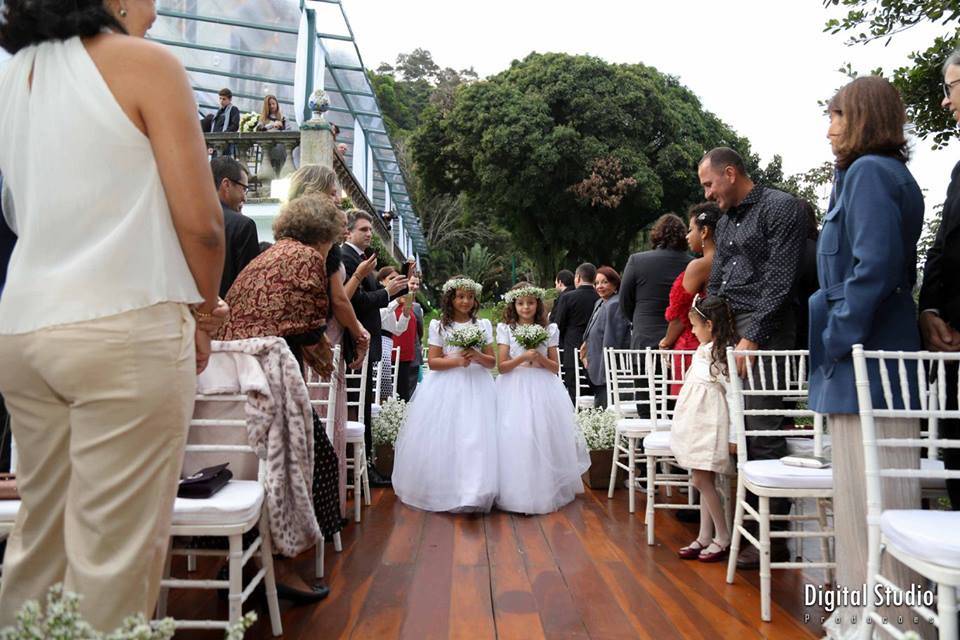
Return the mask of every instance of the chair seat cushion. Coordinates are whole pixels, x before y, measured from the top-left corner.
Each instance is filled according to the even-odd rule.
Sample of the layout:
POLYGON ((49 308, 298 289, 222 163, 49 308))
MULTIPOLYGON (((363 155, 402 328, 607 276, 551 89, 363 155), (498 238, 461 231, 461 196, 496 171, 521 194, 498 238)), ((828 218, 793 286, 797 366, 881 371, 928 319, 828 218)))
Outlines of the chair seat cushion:
POLYGON ((11 523, 15 520, 21 504, 21 500, 0 500, 0 522, 5 523, 11 523))
POLYGON ((643 440, 643 444, 645 452, 650 453, 654 453, 666 455, 673 455, 670 446, 671 432, 667 430, 661 431, 658 430, 646 436, 643 440))
MULTIPOLYGON (((810 456, 814 455, 814 441, 812 437, 785 437, 788 455, 806 455, 810 456)), ((822 447, 822 457, 830 459, 832 454, 831 439, 829 435, 824 434, 821 441, 822 447)))
POLYGON ((364 423, 356 421, 347 421, 345 430, 347 439, 349 440, 354 439, 363 439, 365 430, 364 423))
POLYGON ((742 468, 744 478, 755 485, 772 488, 783 489, 831 489, 833 485, 832 478, 832 468, 818 469, 786 465, 776 459, 748 461, 742 468))
POLYGON ((577 406, 580 408, 592 408, 594 405, 595 396, 589 396, 581 395, 577 401, 577 406))
POLYGON ((238 524, 258 519, 264 498, 264 487, 257 481, 231 480, 218 492, 208 499, 192 499, 176 498, 174 504, 173 525, 191 526, 206 525, 225 525, 238 524))
MULTIPOLYGON (((652 432, 654 428, 653 420, 649 418, 621 418, 616 421, 616 429, 620 432, 636 432, 640 433, 647 432, 652 432)), ((669 431, 672 422, 668 420, 658 420, 656 424, 656 429, 669 431)))
POLYGON ((956 535, 960 527, 960 512, 932 510, 888 510, 881 515, 881 530, 890 543, 904 552, 933 564, 960 569, 960 538, 956 535))
POLYGON ((379 415, 381 407, 380 404, 374 403, 375 404, 371 404, 370 412, 371 418, 376 417, 379 415))
MULTIPOLYGON (((921 478, 921 488, 931 490, 946 490, 946 478, 921 478)), ((926 471, 932 471, 943 472, 945 468, 942 460, 937 459, 921 458, 921 470, 926 471)))

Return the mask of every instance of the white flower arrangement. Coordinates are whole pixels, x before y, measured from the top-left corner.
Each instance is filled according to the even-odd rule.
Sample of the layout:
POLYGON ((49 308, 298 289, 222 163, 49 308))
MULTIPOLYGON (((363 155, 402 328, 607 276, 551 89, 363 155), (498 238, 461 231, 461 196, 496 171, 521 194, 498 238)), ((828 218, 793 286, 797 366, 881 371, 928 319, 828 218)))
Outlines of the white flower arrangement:
MULTIPOLYGON (((148 622, 142 614, 126 618, 119 629, 109 633, 100 633, 81 617, 79 610, 80 596, 65 590, 60 583, 49 588, 45 611, 36 600, 27 601, 17 614, 15 624, 0 631, 0 640, 34 640, 50 638, 65 640, 169 640, 175 633, 174 619, 168 617, 158 621, 148 622)), ((249 612, 226 631, 225 640, 241 640, 246 630, 258 619, 254 612, 249 612)))
POLYGON ((516 299, 523 297, 533 297, 543 301, 546 293, 544 289, 533 286, 527 286, 508 291, 504 296, 504 301, 511 305, 516 299))
POLYGON ((477 348, 482 349, 487 343, 486 335, 482 328, 476 325, 465 326, 452 331, 446 342, 448 345, 465 349, 477 348))
POLYGON ((597 408, 580 409, 576 414, 575 419, 584 436, 589 450, 594 451, 612 449, 615 439, 617 414, 609 409, 597 408))
POLYGON ((239 129, 240 133, 250 133, 255 132, 259 123, 259 114, 251 112, 241 115, 239 129))
POLYGON ((401 429, 405 423, 407 412, 406 402, 402 399, 395 397, 390 397, 381 405, 379 414, 372 418, 372 434, 373 444, 379 446, 394 445, 401 429))
POLYGON ((472 290, 477 298, 479 298, 482 292, 482 285, 469 278, 454 278, 445 282, 442 288, 442 294, 445 294, 451 290, 464 289, 472 290))
POLYGON ((538 324, 530 324, 528 325, 518 325, 512 328, 512 335, 521 346, 525 349, 535 349, 548 340, 548 333, 546 329, 538 324))

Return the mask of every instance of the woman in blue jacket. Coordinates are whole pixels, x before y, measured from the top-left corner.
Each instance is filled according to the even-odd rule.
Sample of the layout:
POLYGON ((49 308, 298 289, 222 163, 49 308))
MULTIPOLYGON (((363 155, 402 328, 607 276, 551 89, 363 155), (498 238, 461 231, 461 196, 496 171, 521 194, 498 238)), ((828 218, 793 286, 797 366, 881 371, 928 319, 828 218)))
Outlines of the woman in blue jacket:
MULTIPOLYGON (((865 480, 861 433, 851 354, 853 344, 863 344, 866 349, 915 351, 920 348, 916 308, 911 292, 916 281, 916 247, 923 221, 924 203, 921 191, 906 165, 908 153, 904 131, 905 111, 897 90, 882 77, 863 77, 844 86, 829 103, 829 137, 837 168, 829 210, 824 219, 817 246, 819 289, 810 299, 810 408, 826 415, 833 440, 834 508, 838 586, 858 588, 866 581, 867 547, 865 480)), ((919 486, 913 481, 885 483, 884 505, 890 507, 919 506, 919 486)), ((918 434, 918 420, 877 420, 878 436, 918 434)), ((844 633, 852 626, 851 615, 862 619, 857 610, 837 608, 844 633)), ((871 377, 875 406, 884 406, 876 370, 871 377)), ((900 460, 903 466, 910 466, 909 451, 906 460, 900 460)), ((908 579, 907 574, 892 573, 897 578, 908 579)), ((893 463, 893 455, 883 455, 893 463)))

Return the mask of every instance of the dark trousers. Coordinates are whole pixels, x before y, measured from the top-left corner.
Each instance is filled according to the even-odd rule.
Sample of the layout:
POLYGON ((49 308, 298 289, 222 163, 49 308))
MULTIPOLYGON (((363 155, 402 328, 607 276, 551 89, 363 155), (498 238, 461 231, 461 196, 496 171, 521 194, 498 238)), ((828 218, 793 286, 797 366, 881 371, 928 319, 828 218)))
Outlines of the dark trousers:
POLYGON ((419 364, 412 361, 400 361, 398 369, 397 392, 398 396, 406 402, 409 402, 418 384, 419 364))
POLYGON ((606 385, 591 385, 592 387, 595 408, 607 408, 608 404, 606 385))
POLYGON ((576 403, 576 390, 578 382, 576 375, 576 365, 575 360, 578 356, 578 350, 575 348, 564 347, 563 351, 561 355, 563 367, 563 382, 568 392, 571 402, 576 403))
MULTIPOLYGON (((787 454, 786 438, 780 436, 746 437, 748 460, 779 459, 787 454)), ((793 315, 785 313, 775 332, 765 344, 760 345, 760 349, 769 350, 785 350, 794 348, 795 340, 795 327, 793 315)), ((780 416, 746 416, 745 421, 746 430, 775 430, 783 428, 784 418, 780 416)), ((777 397, 755 396, 745 396, 744 401, 744 409, 765 409, 778 410, 783 408, 783 401, 777 397)), ((781 515, 790 514, 791 502, 788 498, 770 499, 770 514, 781 515)), ((750 321, 751 313, 737 314, 735 320, 738 331, 750 321)), ((754 383, 760 389, 761 375, 756 360, 753 366, 754 383)), ((772 369, 766 366, 766 388, 773 389, 772 369)), ((771 522, 771 529, 786 529, 787 522, 771 522)), ((748 502, 757 509, 759 501, 753 494, 748 494, 748 502)), ((785 381, 785 371, 781 369, 778 373, 778 381, 785 381)), ((778 368, 786 364, 778 358, 778 368)), ((745 379, 744 388, 749 384, 745 379)))
MULTIPOLYGON (((946 363, 947 383, 947 410, 957 410, 957 399, 956 392, 958 381, 958 364, 954 363, 946 363)), ((948 439, 960 439, 960 420, 940 420, 938 427, 940 437, 948 439)), ((960 469, 960 448, 945 448, 941 450, 946 470, 952 470, 960 469)), ((954 479, 947 479, 946 486, 953 510, 960 510, 960 480, 954 479)))

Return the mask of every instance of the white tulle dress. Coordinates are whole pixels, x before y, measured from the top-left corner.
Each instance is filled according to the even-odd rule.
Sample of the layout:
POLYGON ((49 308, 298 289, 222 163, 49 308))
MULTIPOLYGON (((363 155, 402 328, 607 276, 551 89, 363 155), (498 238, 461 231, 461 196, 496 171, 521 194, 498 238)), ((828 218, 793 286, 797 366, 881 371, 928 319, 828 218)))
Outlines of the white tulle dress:
MULTIPOLYGON (((468 366, 431 372, 417 388, 410 402, 406 421, 396 441, 392 482, 395 493, 404 504, 424 510, 443 512, 490 511, 496 496, 498 464, 496 435, 497 401, 495 386, 490 371, 477 363, 468 366)), ((446 344, 449 334, 470 323, 454 323, 445 329, 437 319, 429 324, 429 345, 443 348, 444 355, 461 350, 446 344)), ((477 321, 487 337, 487 344, 494 343, 490 321, 481 319, 477 321)))
MULTIPOLYGON (((571 502, 584 490, 580 475, 590 467, 590 460, 585 441, 574 419, 574 410, 567 391, 557 375, 544 368, 524 364, 500 375, 496 381, 498 401, 497 436, 499 455, 499 474, 497 507, 506 511, 531 514, 550 513, 571 502)), ((499 323, 497 330, 497 344, 509 345, 509 355, 512 359, 526 350, 516 341, 509 326, 499 323)), ((546 356, 548 347, 558 345, 558 330, 556 324, 549 324, 547 342, 537 349, 546 356)))

